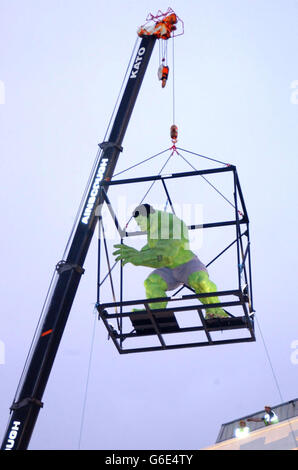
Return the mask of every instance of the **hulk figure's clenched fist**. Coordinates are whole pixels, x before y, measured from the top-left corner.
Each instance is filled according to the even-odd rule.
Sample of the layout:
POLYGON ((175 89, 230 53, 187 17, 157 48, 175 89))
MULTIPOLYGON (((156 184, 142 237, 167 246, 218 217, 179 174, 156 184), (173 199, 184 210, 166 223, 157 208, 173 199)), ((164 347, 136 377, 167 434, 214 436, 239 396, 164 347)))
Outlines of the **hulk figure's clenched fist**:
POLYGON ((137 261, 139 253, 139 251, 132 247, 130 247, 124 244, 118 244, 113 246, 118 249, 112 254, 117 258, 115 258, 116 262, 121 260, 123 266, 129 262, 135 265, 137 265, 136 261, 137 261))

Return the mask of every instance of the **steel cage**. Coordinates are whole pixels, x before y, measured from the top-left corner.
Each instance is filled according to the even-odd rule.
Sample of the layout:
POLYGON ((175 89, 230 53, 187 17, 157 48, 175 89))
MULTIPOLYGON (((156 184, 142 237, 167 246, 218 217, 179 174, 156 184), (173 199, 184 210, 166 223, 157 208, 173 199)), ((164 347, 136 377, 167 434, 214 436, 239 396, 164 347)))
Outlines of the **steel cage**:
POLYGON ((120 288, 119 299, 113 302, 101 303, 99 289, 103 282, 100 277, 100 264, 101 242, 105 242, 104 237, 99 237, 98 297, 96 307, 98 311, 98 317, 103 321, 109 335, 120 354, 185 348, 255 341, 254 322, 254 312, 252 292, 252 280, 251 257, 249 229, 249 220, 236 168, 233 164, 225 167, 135 178, 105 181, 102 186, 103 198, 113 219, 122 243, 125 238, 140 235, 144 232, 129 232, 121 228, 116 215, 105 190, 107 186, 134 184, 146 181, 160 181, 163 185, 170 204, 171 200, 166 185, 166 180, 178 178, 187 178, 198 175, 208 175, 216 173, 233 172, 234 212, 233 219, 188 226, 188 230, 205 229, 216 227, 235 226, 235 238, 225 249, 220 252, 208 263, 207 267, 215 261, 235 244, 237 251, 237 273, 238 285, 232 289, 205 294, 195 294, 176 296, 185 286, 180 287, 171 297, 147 299, 134 299, 127 301, 123 301, 123 281, 124 271, 121 264, 120 271, 120 288), (223 297, 227 300, 211 306, 233 309, 234 306, 241 306, 241 315, 234 315, 229 312, 229 318, 206 320, 201 311, 212 304, 189 304, 189 302, 205 297, 215 296, 223 297), (189 311, 196 312, 198 324, 187 327, 180 327, 176 319, 175 314, 189 311), (153 309, 148 305, 162 301, 168 302, 169 307, 162 309, 153 309), (232 337, 216 339, 212 336, 218 331, 222 333, 228 331, 232 337), (172 335, 177 333, 187 340, 170 342, 166 340, 172 335), (124 327, 124 319, 129 319, 132 329, 126 331, 124 327), (196 332, 203 332, 203 339, 199 341, 193 339, 196 332), (129 340, 140 340, 138 346, 128 346, 129 340), (151 343, 144 345, 141 340, 145 338, 155 338, 151 343), (117 328, 110 324, 112 320, 117 320, 117 328), (177 301, 179 306, 171 307, 172 301, 177 301), (232 334, 241 330, 242 334, 238 337, 232 334), (140 312, 132 311, 134 307, 142 308, 140 312), (110 313, 110 309, 115 309, 115 313, 110 313), (248 333, 243 337, 243 331, 248 333))

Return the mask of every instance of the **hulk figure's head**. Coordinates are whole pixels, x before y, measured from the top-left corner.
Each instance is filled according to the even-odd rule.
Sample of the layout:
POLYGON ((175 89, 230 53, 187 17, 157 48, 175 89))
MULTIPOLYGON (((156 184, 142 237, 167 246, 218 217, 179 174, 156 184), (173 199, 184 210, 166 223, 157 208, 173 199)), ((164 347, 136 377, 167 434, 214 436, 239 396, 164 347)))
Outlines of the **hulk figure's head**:
POLYGON ((153 207, 148 204, 142 204, 138 206, 137 206, 133 212, 133 216, 138 224, 142 231, 146 232, 148 229, 148 224, 149 220, 148 220, 150 215, 155 213, 155 211, 153 207))

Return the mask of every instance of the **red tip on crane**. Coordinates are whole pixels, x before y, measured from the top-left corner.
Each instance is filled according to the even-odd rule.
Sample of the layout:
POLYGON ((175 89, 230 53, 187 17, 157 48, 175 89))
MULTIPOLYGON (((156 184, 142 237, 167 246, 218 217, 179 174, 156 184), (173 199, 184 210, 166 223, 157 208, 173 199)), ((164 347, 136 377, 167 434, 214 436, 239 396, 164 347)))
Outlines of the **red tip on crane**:
POLYGON ((166 40, 170 38, 172 33, 177 30, 177 25, 178 21, 182 22, 170 7, 164 14, 160 11, 155 15, 149 14, 147 18, 147 22, 139 28, 137 33, 141 37, 154 36, 158 39, 162 39, 166 40))

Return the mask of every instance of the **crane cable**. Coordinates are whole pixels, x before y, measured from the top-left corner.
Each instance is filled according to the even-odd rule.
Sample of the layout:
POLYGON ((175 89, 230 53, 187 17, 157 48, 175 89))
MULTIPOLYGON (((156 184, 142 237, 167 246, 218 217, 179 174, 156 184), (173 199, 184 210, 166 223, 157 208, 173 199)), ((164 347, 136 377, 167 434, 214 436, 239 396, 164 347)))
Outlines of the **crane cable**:
POLYGON ((95 335, 97 322, 97 315, 95 314, 97 311, 95 307, 94 308, 93 312, 94 314, 94 318, 92 332, 92 333, 89 356, 88 362, 87 373, 83 403, 81 417, 79 433, 78 446, 78 450, 80 450, 81 446, 82 436, 85 418, 87 400, 89 385, 93 355, 95 339, 95 335))
MULTIPOLYGON (((284 401, 280 386, 274 368, 265 339, 263 334, 262 331, 259 320, 258 320, 257 316, 255 316, 258 327, 263 345, 265 352, 273 378, 282 404, 284 401)), ((289 428, 294 441, 294 449, 297 448, 297 443, 295 433, 291 423, 289 420, 291 418, 285 418, 288 422, 289 428)))
MULTIPOLYGON (((76 228, 79 222, 82 209, 84 205, 97 169, 103 149, 99 148, 96 155, 95 160, 86 185, 75 219, 73 225, 71 232, 64 251, 62 259, 65 259, 67 252, 74 234, 76 228)), ((115 114, 124 86, 127 80, 127 78, 134 56, 137 45, 139 41, 139 38, 137 38, 134 45, 133 50, 128 63, 120 88, 113 110, 110 117, 106 131, 104 135, 103 142, 105 142, 112 123, 113 118, 115 114)))
POLYGON ((175 42, 175 37, 173 34, 172 41, 172 70, 173 68, 172 76, 173 78, 172 95, 173 121, 173 125, 177 124, 175 122, 175 48, 174 46, 175 42))
MULTIPOLYGON (((115 177, 148 161, 162 154, 167 151, 171 150, 170 155, 160 170, 158 174, 159 176, 161 174, 171 157, 173 156, 174 152, 178 154, 193 170, 197 171, 197 169, 184 157, 177 150, 185 150, 176 147, 175 142, 172 147, 168 149, 162 151, 138 163, 133 165, 128 168, 117 173, 113 176, 115 177)), ((172 68, 173 70, 172 75, 173 79, 172 92, 172 115, 173 123, 172 127, 175 127, 176 113, 176 105, 175 82, 175 51, 174 40, 175 36, 173 34, 172 39, 172 68)), ((161 41, 159 48, 159 61, 167 59, 167 41, 161 41)), ((235 208, 234 204, 210 182, 207 178, 202 175, 199 175, 214 189, 234 208, 235 208)), ((119 262, 115 262, 113 266, 109 268, 107 273, 102 280, 98 284, 98 290, 109 276, 110 276, 111 272, 117 264, 119 262)), ((216 159, 212 158, 192 152, 188 152, 190 153, 228 166, 229 164, 216 159)), ((141 205, 154 185, 156 181, 153 181, 146 192, 143 198, 141 199, 140 203, 141 205)), ((132 219, 132 216, 128 221, 125 226, 126 229, 132 219)), ((167 201, 165 206, 167 208, 167 201)))

